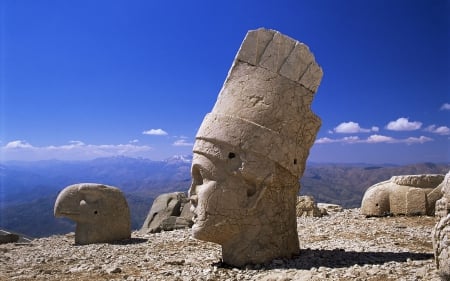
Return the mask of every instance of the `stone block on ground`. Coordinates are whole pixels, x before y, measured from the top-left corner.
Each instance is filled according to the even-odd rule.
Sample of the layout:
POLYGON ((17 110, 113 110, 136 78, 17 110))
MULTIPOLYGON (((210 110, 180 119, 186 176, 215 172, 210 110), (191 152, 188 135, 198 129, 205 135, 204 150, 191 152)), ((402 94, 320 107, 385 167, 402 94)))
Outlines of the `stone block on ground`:
POLYGON ((378 183, 368 188, 365 193, 361 205, 361 214, 368 216, 403 215, 426 215, 433 216, 435 211, 435 202, 441 197, 439 184, 443 181, 445 175, 435 174, 424 174, 420 175, 415 175, 393 176, 390 180, 378 183))

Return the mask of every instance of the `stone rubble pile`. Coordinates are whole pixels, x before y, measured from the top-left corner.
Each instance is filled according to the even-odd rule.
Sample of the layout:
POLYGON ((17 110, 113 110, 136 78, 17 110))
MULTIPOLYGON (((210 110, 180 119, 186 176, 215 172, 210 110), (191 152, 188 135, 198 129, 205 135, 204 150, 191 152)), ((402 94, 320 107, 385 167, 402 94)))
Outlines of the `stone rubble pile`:
POLYGON ((301 250, 299 255, 291 259, 276 259, 263 265, 249 265, 243 268, 234 268, 221 263, 221 249, 219 245, 194 239, 190 234, 190 229, 141 235, 134 231, 131 239, 115 243, 80 245, 74 245, 74 234, 37 239, 29 243, 13 243, 0 245, 0 280, 127 280, 131 281, 144 280, 267 280, 366 280, 370 281, 389 280, 421 280, 436 281, 440 280, 433 258, 431 232, 438 218, 427 216, 407 217, 403 216, 366 218, 359 214, 359 209, 346 209, 341 212, 330 212, 329 216, 296 218, 301 250))

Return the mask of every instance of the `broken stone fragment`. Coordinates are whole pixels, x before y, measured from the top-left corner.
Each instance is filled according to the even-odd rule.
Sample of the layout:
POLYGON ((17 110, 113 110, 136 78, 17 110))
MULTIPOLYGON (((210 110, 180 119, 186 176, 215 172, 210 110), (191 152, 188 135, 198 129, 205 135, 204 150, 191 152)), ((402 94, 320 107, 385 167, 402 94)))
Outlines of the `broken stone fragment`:
POLYGON ((361 214, 368 216, 401 215, 434 215, 434 210, 435 202, 441 197, 439 184, 443 181, 445 175, 433 174, 424 174, 422 175, 415 175, 393 176, 390 180, 378 183, 368 188, 363 197, 361 205, 361 214))
POLYGON ((167 231, 177 229, 191 227, 193 223, 192 220, 193 215, 190 211, 190 205, 189 200, 184 192, 174 192, 172 193, 167 193, 159 195, 154 201, 146 218, 139 232, 141 234, 157 233, 163 230, 167 231))
POLYGON ((296 209, 296 216, 299 217, 320 217, 327 214, 327 212, 325 209, 321 210, 317 205, 313 197, 311 196, 299 196, 297 200, 296 209))

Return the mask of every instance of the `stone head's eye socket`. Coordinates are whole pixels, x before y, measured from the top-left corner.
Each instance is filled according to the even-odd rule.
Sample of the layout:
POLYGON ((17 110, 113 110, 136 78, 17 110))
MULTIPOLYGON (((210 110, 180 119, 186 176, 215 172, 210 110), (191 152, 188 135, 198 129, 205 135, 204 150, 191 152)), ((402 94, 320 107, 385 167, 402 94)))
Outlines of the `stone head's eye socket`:
POLYGON ((297 163, 297 159, 295 157, 294 161, 294 165, 298 164, 297 163))
POLYGON ((200 167, 198 165, 194 165, 192 168, 192 173, 193 185, 202 185, 203 183, 203 178, 201 174, 200 167))
POLYGON ((97 215, 98 213, 97 209, 96 211, 95 209, 94 214, 97 215))
POLYGON ((231 152, 228 154, 228 158, 231 159, 235 158, 236 157, 235 153, 231 152))

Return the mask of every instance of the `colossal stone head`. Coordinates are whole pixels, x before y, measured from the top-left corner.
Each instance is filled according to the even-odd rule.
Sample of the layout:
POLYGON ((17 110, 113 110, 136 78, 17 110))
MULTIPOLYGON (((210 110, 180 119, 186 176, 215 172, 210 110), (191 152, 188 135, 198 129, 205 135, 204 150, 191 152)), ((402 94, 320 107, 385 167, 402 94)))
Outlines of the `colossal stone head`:
POLYGON ((206 115, 197 134, 193 150, 192 176, 193 182, 189 191, 194 215, 193 236, 202 240, 214 242, 222 245, 223 261, 229 265, 242 266, 249 263, 262 263, 278 257, 289 257, 299 252, 295 207, 299 185, 298 181, 305 169, 305 163, 321 123, 319 119, 309 108, 322 77, 322 71, 315 61, 307 46, 273 30, 259 29, 248 32, 232 65, 212 112, 206 115))
POLYGON ((75 244, 85 244, 111 242, 130 238, 131 232, 130 214, 127 202, 123 194, 118 188, 101 184, 87 183, 82 183, 65 187, 59 194, 55 202, 54 213, 55 217, 66 217, 76 222, 75 244))

